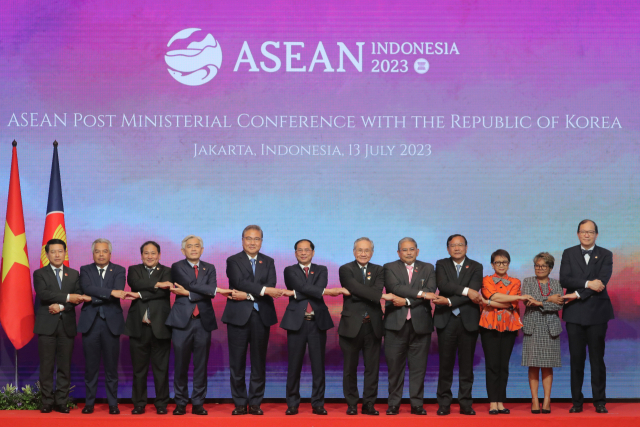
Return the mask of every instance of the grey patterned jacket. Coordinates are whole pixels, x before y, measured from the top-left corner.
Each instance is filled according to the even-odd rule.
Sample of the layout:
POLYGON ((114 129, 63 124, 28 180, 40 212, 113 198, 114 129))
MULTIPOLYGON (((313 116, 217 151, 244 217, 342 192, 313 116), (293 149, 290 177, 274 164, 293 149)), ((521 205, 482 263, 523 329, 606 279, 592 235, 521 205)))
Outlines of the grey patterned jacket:
MULTIPOLYGON (((530 295, 539 301, 543 302, 543 307, 526 307, 523 319, 523 330, 524 334, 529 335, 533 334, 537 327, 541 327, 548 328, 551 337, 557 337, 562 332, 562 328, 558 313, 562 306, 547 301, 547 297, 541 296, 536 277, 528 277, 523 280, 521 288, 522 295, 530 295)), ((559 281, 551 278, 550 277, 551 295, 558 294, 562 295, 563 291, 559 281)), ((542 288, 547 292, 546 286, 542 288)))

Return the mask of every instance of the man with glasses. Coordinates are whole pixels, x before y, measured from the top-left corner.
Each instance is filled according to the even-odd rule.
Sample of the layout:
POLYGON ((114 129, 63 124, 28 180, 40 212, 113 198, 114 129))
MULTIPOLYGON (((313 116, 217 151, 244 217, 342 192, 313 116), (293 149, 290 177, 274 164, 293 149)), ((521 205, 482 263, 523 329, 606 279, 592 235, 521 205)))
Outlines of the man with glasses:
POLYGON ((383 333, 383 314, 380 302, 384 285, 384 268, 370 262, 374 251, 373 241, 366 237, 361 237, 354 242, 353 252, 355 260, 340 267, 339 272, 340 284, 349 291, 343 295, 343 307, 338 331, 340 347, 343 353, 344 364, 343 371, 343 392, 348 405, 346 415, 357 415, 357 405, 359 398, 357 382, 357 372, 360 350, 363 354, 364 364, 364 381, 362 414, 376 415, 380 413, 373 407, 378 393, 378 387, 381 341, 383 333))
POLYGON ((482 301, 480 291, 483 278, 483 265, 466 257, 467 249, 467 239, 458 233, 447 238, 447 250, 450 257, 436 261, 436 279, 439 295, 434 301, 435 306, 434 321, 438 334, 439 362, 440 362, 437 392, 438 408, 437 415, 449 415, 452 398, 451 388, 453 380, 453 373, 457 353, 459 368, 459 380, 458 399, 461 415, 475 415, 472 405, 473 363, 479 330, 480 312, 477 305, 482 301))
POLYGON ((563 288, 567 289, 567 293, 564 297, 566 304, 563 310, 563 318, 565 322, 569 341, 571 380, 572 407, 569 413, 578 413, 583 411, 583 398, 582 389, 587 346, 588 347, 591 370, 591 381, 593 401, 597 413, 607 413, 606 404, 606 367, 604 361, 606 332, 609 320, 614 318, 613 308, 607 290, 607 285, 612 274, 612 252, 595 245, 598 234, 598 227, 594 221, 586 219, 579 223, 577 236, 581 244, 567 249, 563 252, 560 269, 560 282, 563 288))
POLYGON ((334 327, 328 308, 323 299, 323 295, 337 296, 347 291, 343 288, 326 289, 328 282, 327 266, 312 264, 315 246, 309 239, 302 239, 295 243, 294 247, 297 263, 284 269, 284 277, 287 290, 283 294, 289 297, 289 303, 279 327, 287 330, 288 364, 286 391, 287 410, 285 415, 297 415, 300 402, 300 377, 304 355, 308 346, 313 380, 312 387, 311 402, 313 413, 317 415, 327 415, 324 405, 325 381, 325 350, 328 330, 334 327))
POLYGON ((229 282, 229 288, 233 290, 227 301, 222 320, 227 326, 229 352, 230 382, 232 395, 235 407, 231 415, 243 415, 249 412, 253 415, 264 415, 260 407, 265 391, 267 349, 271 326, 278 322, 273 299, 282 296, 283 290, 276 289, 277 280, 274 260, 260 252, 263 240, 263 233, 259 225, 249 225, 243 230, 242 237, 243 251, 228 258, 226 272, 229 282), (245 379, 247 348, 250 347, 251 372, 248 394, 245 379))

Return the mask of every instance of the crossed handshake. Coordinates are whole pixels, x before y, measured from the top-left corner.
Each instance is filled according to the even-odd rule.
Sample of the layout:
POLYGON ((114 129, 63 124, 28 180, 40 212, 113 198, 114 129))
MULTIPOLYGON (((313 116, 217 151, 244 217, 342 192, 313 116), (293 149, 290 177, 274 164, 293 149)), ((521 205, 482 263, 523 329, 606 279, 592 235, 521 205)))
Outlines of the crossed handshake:
MULTIPOLYGON (((392 293, 388 293, 382 295, 381 299, 387 301, 391 301, 394 306, 406 306, 406 298, 397 296, 392 293)), ((434 293, 430 292, 422 292, 421 296, 416 296, 416 298, 421 298, 432 301, 437 304, 439 300, 444 300, 444 304, 448 304, 447 298, 439 296, 434 293)))
MULTIPOLYGON (((229 299, 239 301, 248 299, 248 293, 237 290, 218 288, 216 291, 229 299)), ((294 296, 294 290, 280 289, 272 287, 266 287, 263 295, 269 296, 275 299, 282 297, 289 297, 294 296)), ((343 288, 326 288, 323 295, 335 297, 341 295, 351 295, 347 289, 343 288)))

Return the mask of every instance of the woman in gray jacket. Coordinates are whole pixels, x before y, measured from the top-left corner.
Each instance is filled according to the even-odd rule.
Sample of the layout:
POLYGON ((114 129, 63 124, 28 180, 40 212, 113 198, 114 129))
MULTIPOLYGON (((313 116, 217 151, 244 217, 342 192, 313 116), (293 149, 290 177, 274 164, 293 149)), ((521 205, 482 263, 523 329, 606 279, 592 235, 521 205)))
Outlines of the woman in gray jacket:
POLYGON ((554 257, 546 252, 542 252, 534 257, 535 276, 523 279, 521 292, 532 297, 527 306, 522 320, 524 333, 522 365, 530 367, 528 375, 532 396, 532 405, 531 412, 535 414, 541 413, 546 414, 551 413, 550 404, 550 396, 553 377, 553 367, 561 367, 560 348, 560 335, 562 328, 558 313, 563 304, 562 289, 559 281, 548 277, 554 266, 554 257), (541 411, 538 398, 539 376, 539 370, 542 370, 542 380, 544 392, 544 399, 541 411))

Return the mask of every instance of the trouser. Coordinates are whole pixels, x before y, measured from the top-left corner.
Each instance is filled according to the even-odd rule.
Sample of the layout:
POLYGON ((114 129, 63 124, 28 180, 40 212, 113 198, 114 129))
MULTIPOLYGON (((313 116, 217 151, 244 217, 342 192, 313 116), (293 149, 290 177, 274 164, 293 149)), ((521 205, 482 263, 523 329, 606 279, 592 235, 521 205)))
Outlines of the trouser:
POLYGON ((357 383, 357 372, 360 350, 363 354, 364 364, 364 377, 363 404, 374 403, 377 397, 378 391, 381 339, 376 337, 370 322, 368 323, 363 323, 356 337, 350 338, 339 336, 339 345, 342 350, 344 363, 343 368, 343 390, 346 401, 349 406, 356 406, 359 399, 359 393, 357 383))
POLYGON ((89 331, 83 334, 83 347, 85 363, 86 406, 93 406, 95 402, 99 375, 100 361, 102 358, 104 365, 105 381, 106 393, 109 406, 115 406, 119 403, 117 402, 118 380, 118 364, 120 348, 120 344, 119 335, 114 335, 109 329, 106 320, 96 314, 94 322, 89 331))
POLYGON ((608 326, 608 323, 584 326, 577 324, 566 322, 566 327, 569 341, 571 379, 571 387, 572 401, 574 406, 582 406, 584 397, 582 391, 585 364, 587 349, 588 348, 591 371, 591 381, 593 401, 594 406, 606 405, 606 368, 604 360, 605 348, 605 339, 608 326))
POLYGON ((201 323, 200 318, 191 318, 184 329, 173 328, 172 333, 172 338, 174 350, 175 367, 174 374, 174 391, 176 404, 186 406, 189 400, 188 379, 188 373, 192 353, 193 355, 193 390, 191 401, 192 405, 203 405, 207 392, 207 368, 211 342, 211 332, 205 330, 201 323))
POLYGON ((502 332, 492 329, 480 328, 481 341, 485 357, 487 394, 490 402, 504 402, 506 399, 506 394, 509 372, 509 363, 511 355, 515 342, 517 331, 506 331, 502 332))
POLYGON ((286 390, 286 399, 288 407, 298 407, 300 403, 300 379, 304 355, 308 346, 311 365, 312 377, 312 386, 311 403, 312 407, 317 407, 324 406, 325 384, 325 353, 327 336, 325 331, 318 328, 315 320, 304 320, 301 327, 298 331, 287 330, 288 360, 288 366, 286 390))
POLYGON ((132 400, 134 406, 145 406, 147 403, 147 380, 149 368, 149 364, 151 364, 153 374, 156 396, 154 402, 156 408, 166 408, 169 401, 169 390, 168 369, 171 343, 171 339, 160 339, 156 338, 150 325, 143 324, 140 337, 130 337, 130 351, 132 362, 133 371, 132 400))
POLYGON ((43 405, 53 405, 55 400, 56 405, 66 406, 68 398, 70 385, 70 367, 74 344, 74 337, 68 336, 64 328, 63 322, 60 317, 57 324, 56 329, 52 335, 38 335, 38 348, 40 363, 40 374, 39 379, 43 405), (55 397, 53 387, 54 370, 57 365, 55 397))

